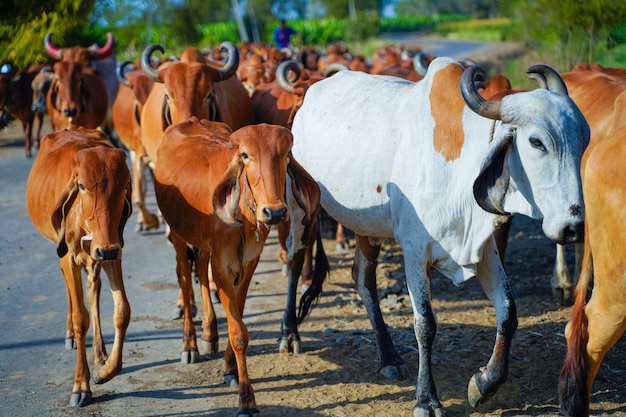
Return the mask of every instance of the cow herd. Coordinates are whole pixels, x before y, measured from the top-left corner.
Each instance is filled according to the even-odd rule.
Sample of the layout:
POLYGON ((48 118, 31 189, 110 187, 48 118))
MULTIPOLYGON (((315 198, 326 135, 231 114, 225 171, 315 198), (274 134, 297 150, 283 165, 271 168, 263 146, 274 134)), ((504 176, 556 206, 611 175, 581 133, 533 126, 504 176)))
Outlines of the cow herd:
MULTIPOLYGON (((199 352, 193 320, 196 309, 192 283, 194 273, 201 285, 203 312, 201 343, 213 354, 219 349, 214 301, 223 305, 228 325, 224 380, 239 391, 238 417, 260 415, 247 369, 248 330, 242 319, 248 288, 270 229, 277 226, 289 283, 278 351, 300 352, 298 327, 319 295, 329 269, 317 224, 322 210, 356 234, 356 248, 352 275, 373 327, 380 363, 379 372, 392 381, 407 378, 408 370, 389 335, 380 307, 376 283, 376 269, 382 241, 394 238, 402 248, 419 356, 413 417, 445 416, 432 375, 431 358, 437 323, 430 299, 430 275, 432 267, 457 284, 475 276, 497 312, 495 341, 490 361, 469 377, 468 402, 473 408, 488 400, 507 379, 511 342, 517 326, 515 300, 503 265, 508 227, 515 213, 541 220, 544 233, 557 244, 576 244, 583 252, 571 320, 566 329, 568 348, 558 385, 561 408, 567 416, 588 416, 591 388, 604 356, 626 330, 626 286, 620 210, 624 201, 622 154, 626 153, 626 70, 580 65, 562 75, 544 64, 533 65, 526 71, 540 86, 530 91, 512 90, 507 78, 497 74, 488 80, 483 69, 473 64, 396 47, 380 48, 371 61, 352 55, 343 45, 290 51, 250 44, 236 46, 229 42, 204 52, 192 47, 173 57, 160 45, 150 45, 136 62, 115 63, 113 35, 109 34, 104 47, 57 47, 49 33, 43 47, 57 62, 52 66, 36 65, 11 77, 0 73, 0 101, 5 119, 7 109, 23 123, 27 157, 38 147, 26 188, 26 203, 32 222, 43 236, 56 244, 68 297, 66 347, 78 350, 70 406, 85 406, 91 402, 90 382, 105 383, 122 369, 122 348, 131 313, 122 278, 123 231, 134 205, 138 211, 136 232, 165 227, 176 254, 176 271, 180 288, 177 312, 184 320, 181 363, 198 362, 199 352), (114 301, 115 341, 108 355, 100 330, 99 304, 102 268, 108 277, 114 301), (147 169, 152 170, 159 213, 151 213, 145 204, 147 169), (54 133, 32 139, 34 119, 46 111, 54 133), (92 373, 86 358, 86 335, 91 322, 94 332, 92 373), (299 280, 306 284, 298 308, 296 293, 299 280), (81 271, 88 275, 84 291, 81 271)), ((562 274, 553 286, 567 302, 573 282, 562 274)))

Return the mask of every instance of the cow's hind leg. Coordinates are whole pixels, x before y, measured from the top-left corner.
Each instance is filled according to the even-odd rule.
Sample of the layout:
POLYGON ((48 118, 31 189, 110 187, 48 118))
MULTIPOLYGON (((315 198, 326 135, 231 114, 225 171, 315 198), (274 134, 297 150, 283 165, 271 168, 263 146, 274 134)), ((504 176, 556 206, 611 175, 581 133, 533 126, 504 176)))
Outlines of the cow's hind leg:
POLYGON ((92 396, 89 381, 90 374, 86 351, 86 337, 89 327, 89 314, 83 300, 84 291, 83 293, 81 267, 72 263, 71 256, 68 254, 60 260, 60 265, 66 285, 67 292, 70 298, 72 322, 76 346, 76 365, 75 370, 74 383, 70 399, 70 406, 77 406, 81 407, 90 403, 92 396))
POLYGON ((492 302, 496 311, 497 331, 495 343, 491 357, 487 365, 473 375, 468 385, 468 401, 472 407, 476 407, 489 399, 507 379, 509 357, 512 339, 517 326, 516 308, 511 289, 494 245, 487 244, 484 250, 484 256, 477 268, 477 277, 485 293, 492 302))
POLYGON ((131 309, 125 291, 121 263, 121 259, 104 262, 102 266, 108 276, 114 305, 113 322, 115 329, 115 336, 111 352, 106 361, 94 374, 93 378, 95 383, 103 383, 108 381, 118 374, 122 368, 122 358, 123 344, 125 336, 130 320, 131 309))
POLYGON ((376 274, 377 260, 381 245, 372 245, 368 237, 356 235, 356 252, 352 272, 352 276, 355 282, 362 301, 365 305, 374 333, 381 365, 379 372, 390 380, 403 380, 409 376, 409 371, 403 360, 396 350, 394 346, 381 312, 376 281, 376 274))

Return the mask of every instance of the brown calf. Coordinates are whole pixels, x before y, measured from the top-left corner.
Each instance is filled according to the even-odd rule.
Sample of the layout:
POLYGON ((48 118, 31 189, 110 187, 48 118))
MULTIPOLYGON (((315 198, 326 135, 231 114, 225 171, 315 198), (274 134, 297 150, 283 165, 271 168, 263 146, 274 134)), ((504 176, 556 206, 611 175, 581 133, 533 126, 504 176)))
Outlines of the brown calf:
POLYGON ((85 306, 81 270, 87 270, 87 293, 93 325, 93 357, 95 369, 93 379, 97 383, 104 383, 119 373, 122 367, 122 347, 127 327, 130 320, 130 308, 124 289, 121 260, 123 241, 123 229, 132 211, 130 177, 123 151, 113 147, 101 131, 73 127, 69 130, 49 134, 43 137, 39 153, 33 164, 26 186, 26 205, 33 224, 44 237, 57 244, 57 252, 68 295, 68 309, 66 347, 72 347, 74 338, 77 351, 77 357, 73 387, 69 404, 73 406, 83 406, 91 402, 90 374, 86 351, 86 337, 90 322, 89 314, 85 306), (111 354, 107 356, 100 325, 99 302, 101 285, 100 276, 101 268, 108 276, 114 303, 114 315, 115 337, 111 354))

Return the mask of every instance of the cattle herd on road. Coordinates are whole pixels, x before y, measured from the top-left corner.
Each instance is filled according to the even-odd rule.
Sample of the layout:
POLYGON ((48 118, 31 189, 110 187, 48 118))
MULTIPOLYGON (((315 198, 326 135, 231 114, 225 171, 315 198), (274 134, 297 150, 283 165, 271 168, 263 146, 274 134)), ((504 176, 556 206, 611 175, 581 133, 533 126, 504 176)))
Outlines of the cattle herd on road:
POLYGON ((343 45, 295 50, 226 42, 205 52, 189 47, 176 57, 159 45, 150 45, 135 62, 117 62, 111 33, 102 47, 57 47, 50 32, 42 43, 55 65, 37 64, 14 74, 0 73, 0 129, 12 115, 23 123, 26 157, 35 157, 27 185, 26 204, 33 224, 44 237, 56 244, 68 297, 66 347, 78 351, 70 405, 83 407, 91 402, 90 377, 97 384, 110 380, 122 370, 122 347, 131 312, 122 277, 123 232, 134 205, 138 212, 137 233, 165 226, 176 253, 176 270, 180 287, 178 310, 184 321, 182 363, 198 362, 192 274, 200 280, 203 312, 201 341, 209 352, 218 352, 217 325, 213 302, 223 303, 228 325, 224 379, 239 390, 239 417, 260 415, 246 365, 248 331, 242 319, 248 288, 271 227, 278 227, 285 270, 289 279, 279 352, 300 352, 298 328, 319 296, 329 268, 317 226, 322 210, 355 233, 356 246, 352 275, 371 322, 380 358, 380 373, 392 380, 406 379, 409 371, 393 344, 382 315, 376 285, 376 268, 382 241, 394 238, 402 248, 419 355, 414 417, 445 416, 432 376, 431 359, 437 324, 430 300, 429 275, 432 267, 457 284, 476 276, 495 308, 497 325, 492 357, 468 381, 468 402, 473 408, 488 400, 507 379, 511 341, 517 326, 515 301, 503 266, 508 228, 515 213, 542 220, 544 234, 558 244, 577 244, 580 278, 575 290, 559 256, 552 286, 560 302, 574 301, 566 333, 568 347, 557 389, 562 410, 566 416, 588 416, 591 388, 603 358, 626 330, 626 257, 620 209, 626 204, 623 184, 626 131, 626 70, 583 64, 562 75, 544 64, 532 65, 527 71, 540 87, 529 91, 513 90, 507 78, 497 73, 488 79, 483 69, 473 63, 426 55, 419 50, 395 46, 381 47, 370 60, 352 54, 343 45), (108 277, 114 301, 115 340, 109 355, 101 336, 99 307, 102 268, 108 277), (152 171, 159 213, 151 213, 145 205, 147 168, 152 171), (94 327, 93 373, 87 361, 86 336, 90 324, 94 327), (53 132, 39 139, 44 112, 48 114, 53 132), (87 274, 86 289, 89 311, 84 304, 82 270, 87 274), (298 282, 304 283, 299 307, 296 302, 298 282))

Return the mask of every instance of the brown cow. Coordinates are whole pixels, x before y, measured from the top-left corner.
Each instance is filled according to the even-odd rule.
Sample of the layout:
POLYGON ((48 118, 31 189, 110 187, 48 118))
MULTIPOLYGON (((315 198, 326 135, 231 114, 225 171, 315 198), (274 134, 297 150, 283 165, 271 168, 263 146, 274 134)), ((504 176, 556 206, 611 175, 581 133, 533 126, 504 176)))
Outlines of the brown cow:
POLYGON ((121 142, 129 151, 131 157, 133 177, 133 200, 139 211, 135 231, 148 230, 159 227, 159 220, 157 216, 148 210, 145 200, 146 190, 145 172, 149 161, 141 139, 140 119, 143 106, 152 88, 153 84, 140 69, 128 72, 124 70, 133 64, 127 61, 118 65, 118 76, 121 85, 112 108, 113 123, 118 136, 121 142))
MULTIPOLYGON (((32 147, 38 146, 43 119, 43 115, 33 112, 32 105, 33 91, 31 85, 32 81, 45 65, 43 64, 33 64, 25 71, 20 71, 13 78, 8 74, 0 74, 0 112, 3 113, 5 108, 13 115, 21 121, 24 133, 25 149, 24 149, 26 157, 32 157, 32 147), (33 136, 33 131, 35 124, 36 119, 36 129, 33 136)), ((7 120, 6 117, 0 116, 0 120, 7 120)), ((6 127, 0 121, 0 128, 6 127)))
POLYGON ((235 46, 228 41, 221 45, 229 58, 222 68, 215 68, 203 62, 172 62, 162 68, 157 69, 153 67, 151 57, 156 49, 163 54, 164 50, 160 45, 149 46, 142 54, 142 68, 150 80, 155 82, 144 106, 141 117, 141 133, 144 146, 152 164, 157 165, 157 150, 163 139, 163 133, 168 126, 188 119, 193 116, 224 122, 234 129, 254 123, 251 101, 246 89, 234 76, 239 63, 239 55, 235 46))
POLYGON ((93 379, 95 383, 104 383, 119 373, 122 366, 122 347, 130 316, 130 308, 124 289, 121 260, 123 241, 123 229, 132 211, 130 176, 124 151, 113 147, 101 131, 73 127, 69 130, 49 134, 43 137, 39 153, 33 164, 26 186, 26 205, 33 224, 44 237, 57 244, 57 252, 68 295, 68 309, 66 347, 71 347, 75 338, 77 357, 73 387, 69 404, 73 406, 83 406, 91 402, 90 374, 86 351, 86 337, 90 321, 89 314, 85 306, 81 270, 87 270, 87 298, 89 302, 93 327, 93 357, 95 369, 93 379), (99 312, 100 280, 101 268, 108 276, 114 302, 115 339, 111 353, 108 357, 101 332, 99 312))
POLYGON ((626 329, 626 274, 623 207, 626 202, 626 192, 624 183, 618 179, 626 177, 626 168, 623 162, 626 155, 626 70, 606 68, 600 66, 579 65, 570 72, 562 75, 571 96, 588 121, 591 131, 591 141, 582 159, 581 170, 585 203, 585 229, 584 252, 580 277, 575 292, 575 300, 571 313, 571 321, 566 325, 567 352, 559 379, 558 389, 561 408, 566 416, 588 416, 591 391, 593 383, 606 353, 620 338, 626 329), (590 298, 587 292, 593 286, 590 298))
MULTIPOLYGON (((171 239, 176 251, 178 280, 184 296, 184 325, 182 363, 195 362, 199 359, 190 301, 191 272, 187 256, 187 246, 191 245, 199 249, 198 275, 201 281, 205 313, 213 311, 208 294, 208 260, 227 317, 229 340, 225 355, 226 368, 225 383, 239 386, 239 416, 258 415, 258 409, 246 366, 246 356, 249 339, 248 331, 242 319, 248 287, 271 226, 287 220, 294 211, 304 212, 303 219, 311 226, 319 209, 319 190, 314 181, 291 157, 292 137, 289 130, 279 126, 263 124, 244 127, 231 134, 231 130, 226 124, 193 118, 167 128, 165 138, 158 152, 159 156, 155 171, 155 186, 157 202, 165 219, 171 228, 171 239), (297 203, 287 206, 286 194, 292 195, 297 203), (287 188, 287 177, 292 186, 287 188)), ((210 343, 212 352, 217 351, 217 335, 215 317, 204 317, 202 339, 210 343)))
POLYGON ((104 126, 107 114, 108 100, 106 89, 101 77, 92 68, 75 61, 60 61, 54 64, 54 77, 46 98, 47 109, 53 128, 57 130, 66 129, 73 125, 92 129, 104 126))
MULTIPOLYGON (((104 91, 104 95, 98 90, 97 95, 92 97, 87 98, 83 96, 83 100, 90 100, 98 101, 98 103, 88 103, 89 107, 97 108, 98 112, 95 118, 99 120, 102 106, 104 104, 104 119, 100 124, 103 129, 108 133, 111 140, 113 127, 111 113, 111 108, 116 97, 119 87, 119 82, 116 76, 116 71, 117 61, 114 55, 114 46, 115 42, 111 33, 107 33, 107 40, 104 46, 100 47, 94 44, 90 47, 75 46, 62 48, 57 46, 52 43, 52 39, 53 33, 49 32, 44 39, 44 47, 49 56, 60 61, 79 63, 84 67, 92 67, 92 74, 97 74, 103 84, 104 91)), ((72 121, 71 124, 81 125, 87 127, 94 127, 92 122, 87 123, 84 121, 72 121)))

